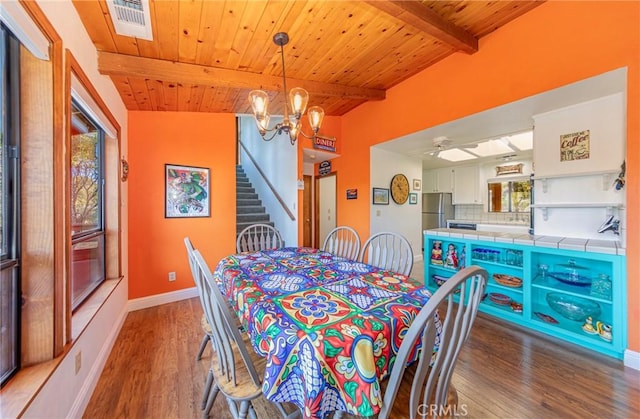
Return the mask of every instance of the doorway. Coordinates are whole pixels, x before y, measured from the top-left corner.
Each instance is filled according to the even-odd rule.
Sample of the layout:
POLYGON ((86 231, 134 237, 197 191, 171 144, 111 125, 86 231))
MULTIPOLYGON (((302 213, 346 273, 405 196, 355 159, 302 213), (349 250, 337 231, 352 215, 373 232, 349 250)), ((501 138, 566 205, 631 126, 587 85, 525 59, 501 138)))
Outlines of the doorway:
POLYGON ((314 199, 315 201, 315 222, 314 247, 319 248, 330 231, 337 226, 336 201, 336 192, 337 176, 335 172, 323 177, 316 178, 314 199))
POLYGON ((313 245, 312 219, 313 215, 312 210, 312 202, 313 192, 311 188, 313 184, 311 175, 304 175, 303 178, 304 183, 303 200, 303 246, 308 247, 312 247, 313 245))

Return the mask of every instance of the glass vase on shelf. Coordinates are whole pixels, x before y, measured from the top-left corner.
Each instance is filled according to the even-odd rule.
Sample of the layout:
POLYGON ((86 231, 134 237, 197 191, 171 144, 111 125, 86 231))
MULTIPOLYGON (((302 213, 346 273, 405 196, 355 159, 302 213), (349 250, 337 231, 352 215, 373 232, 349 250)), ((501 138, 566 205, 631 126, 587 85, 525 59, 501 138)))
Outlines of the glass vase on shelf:
POLYGON ((604 274, 600 274, 594 278, 591 285, 590 294, 591 296, 606 299, 608 300, 611 299, 612 285, 609 275, 604 274))
POLYGON ((538 277, 543 280, 545 280, 547 277, 548 269, 548 265, 544 264, 539 264, 538 267, 538 277))

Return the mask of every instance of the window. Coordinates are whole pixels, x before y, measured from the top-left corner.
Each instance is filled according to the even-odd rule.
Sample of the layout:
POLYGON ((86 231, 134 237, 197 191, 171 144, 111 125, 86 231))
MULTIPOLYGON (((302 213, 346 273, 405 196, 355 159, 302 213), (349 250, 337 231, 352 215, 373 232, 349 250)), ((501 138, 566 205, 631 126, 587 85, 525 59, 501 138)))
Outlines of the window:
POLYGON ((489 205, 489 212, 527 212, 530 210, 531 196, 531 185, 529 180, 524 181, 514 181, 494 182, 488 183, 489 205))
POLYGON ((71 277, 72 309, 77 308, 91 292, 105 280, 105 239, 104 216, 104 132, 81 107, 74 99, 72 103, 71 126, 71 203, 70 207, 71 215, 72 256, 71 277))
POLYGON ((2 111, 0 115, 0 299, 0 384, 4 384, 18 369, 20 364, 19 318, 20 312, 20 282, 18 234, 19 199, 18 158, 19 120, 18 91, 18 81, 19 45, 17 41, 5 27, 0 26, 0 61, 2 70, 0 86, 0 99, 2 103, 2 111))

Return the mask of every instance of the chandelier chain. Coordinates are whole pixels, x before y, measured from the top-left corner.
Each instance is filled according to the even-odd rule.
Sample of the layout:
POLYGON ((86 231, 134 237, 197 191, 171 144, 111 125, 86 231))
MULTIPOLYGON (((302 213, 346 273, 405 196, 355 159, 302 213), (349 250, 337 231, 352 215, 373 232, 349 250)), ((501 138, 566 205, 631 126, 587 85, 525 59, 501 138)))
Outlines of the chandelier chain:
POLYGON ((286 75, 285 65, 284 54, 284 44, 280 43, 281 55, 282 68, 283 78, 283 92, 285 100, 284 101, 285 107, 284 116, 284 120, 288 120, 288 104, 286 99, 287 97, 286 75))

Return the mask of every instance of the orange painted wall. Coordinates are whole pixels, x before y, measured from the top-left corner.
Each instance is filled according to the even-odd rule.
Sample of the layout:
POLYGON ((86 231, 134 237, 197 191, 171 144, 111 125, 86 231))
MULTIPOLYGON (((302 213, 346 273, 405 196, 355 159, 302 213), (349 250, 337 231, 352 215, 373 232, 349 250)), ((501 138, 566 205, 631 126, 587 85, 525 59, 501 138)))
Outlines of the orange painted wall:
POLYGON ((216 114, 176 112, 150 112, 130 111, 129 116, 129 153, 128 158, 130 166, 129 182, 129 299, 133 299, 188 288, 194 286, 187 259, 183 238, 189 235, 195 247, 201 251, 212 270, 221 258, 235 251, 235 177, 236 123, 234 114, 216 114), (198 166, 211 168, 211 218, 164 218, 164 163, 198 166), (176 271, 177 281, 168 282, 169 271, 176 271))
MULTIPOLYGON (((341 155, 342 143, 340 136, 341 130, 341 118, 339 117, 326 116, 319 133, 323 136, 332 137, 336 137, 336 153, 341 155)), ((311 149, 313 148, 313 144, 312 140, 305 138, 300 134, 298 142, 298 179, 303 179, 303 148, 311 149)), ((300 204, 298 208, 298 243, 302 245, 304 232, 303 225, 303 192, 301 189, 298 194, 298 201, 300 204)), ((318 164, 315 164, 314 172, 317 176, 317 168, 318 164)), ((309 133, 312 131, 305 126, 305 132, 309 133)))
MULTIPOLYGON (((388 91, 385 101, 367 103, 345 115, 342 121, 342 157, 334 162, 340 174, 338 181, 338 223, 354 226, 362 237, 368 237, 370 189, 369 149, 371 145, 466 116, 621 67, 628 67, 627 122, 627 214, 636 215, 640 213, 640 2, 557 2, 551 0, 481 40, 479 51, 471 56, 458 52, 388 91), (343 191, 348 188, 359 188, 358 200, 346 200, 343 191)), ((630 256, 628 266, 628 348, 640 352, 640 274, 640 265, 630 256)), ((627 218, 627 255, 640 254, 640 220, 633 215, 627 218)))

